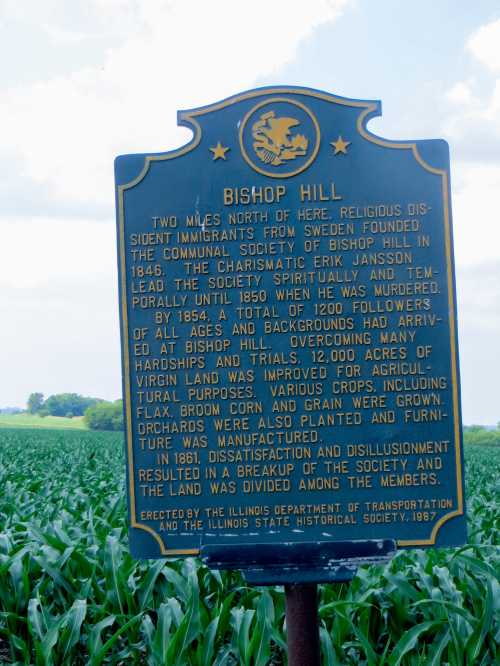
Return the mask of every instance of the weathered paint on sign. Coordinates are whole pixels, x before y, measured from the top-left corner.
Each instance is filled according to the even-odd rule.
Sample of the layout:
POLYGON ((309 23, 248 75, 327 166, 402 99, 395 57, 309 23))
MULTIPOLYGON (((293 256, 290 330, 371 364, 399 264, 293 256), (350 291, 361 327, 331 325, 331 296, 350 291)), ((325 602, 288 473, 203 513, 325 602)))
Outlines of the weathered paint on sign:
POLYGON ((281 87, 253 90, 203 108, 179 113, 179 123, 193 129, 192 142, 174 152, 123 156, 116 159, 118 241, 131 549, 138 558, 197 553, 204 541, 218 536, 240 543, 397 539, 399 547, 460 544, 465 537, 456 323, 447 143, 440 140, 395 142, 379 138, 368 131, 367 120, 380 114, 379 102, 346 99, 310 89, 281 87))

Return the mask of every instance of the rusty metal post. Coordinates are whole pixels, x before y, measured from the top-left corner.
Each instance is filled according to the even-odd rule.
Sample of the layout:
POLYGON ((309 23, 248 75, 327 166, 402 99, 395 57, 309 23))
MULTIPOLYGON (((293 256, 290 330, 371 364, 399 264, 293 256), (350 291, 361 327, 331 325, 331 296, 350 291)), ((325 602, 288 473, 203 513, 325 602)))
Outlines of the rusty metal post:
POLYGON ((320 666, 320 652, 318 610, 317 584, 290 584, 285 586, 286 610, 286 623, 288 654, 288 666, 320 666))

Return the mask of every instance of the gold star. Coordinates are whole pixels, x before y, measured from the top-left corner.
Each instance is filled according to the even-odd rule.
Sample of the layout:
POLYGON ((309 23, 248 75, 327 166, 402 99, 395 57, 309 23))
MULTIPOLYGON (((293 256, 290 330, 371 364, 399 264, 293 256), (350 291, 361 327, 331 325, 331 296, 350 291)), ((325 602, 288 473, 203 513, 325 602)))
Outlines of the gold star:
POLYGON ((213 154, 213 159, 214 161, 220 158, 224 159, 225 160, 227 159, 225 153, 230 150, 230 149, 231 148, 222 146, 220 140, 215 147, 209 149, 213 154))
POLYGON ((340 153, 345 154, 347 154, 347 147, 352 143, 344 140, 340 134, 336 142, 332 141, 331 144, 332 146, 335 150, 334 155, 336 155, 340 153))

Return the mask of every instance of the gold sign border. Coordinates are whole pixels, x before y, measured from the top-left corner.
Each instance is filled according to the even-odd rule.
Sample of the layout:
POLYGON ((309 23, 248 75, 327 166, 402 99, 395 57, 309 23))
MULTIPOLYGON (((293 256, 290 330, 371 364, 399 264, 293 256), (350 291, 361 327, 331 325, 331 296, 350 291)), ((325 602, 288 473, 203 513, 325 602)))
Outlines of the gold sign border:
POLYGON ((295 100, 291 100, 287 98, 278 97, 262 101, 253 107, 245 116, 241 124, 239 134, 239 142, 242 155, 246 162, 257 172, 263 175, 275 178, 288 178, 297 175, 307 169, 315 159, 319 151, 321 135, 320 128, 316 118, 312 112, 303 104, 295 100), (316 133, 316 140, 312 154, 302 166, 291 172, 281 173, 267 171, 261 168, 254 163, 248 155, 244 145, 243 136, 244 131, 249 118, 255 111, 262 107, 277 102, 285 102, 296 106, 302 109, 312 120, 316 133))
POLYGON ((166 549, 163 538, 149 526, 138 522, 135 503, 133 439, 132 433, 130 360, 126 278, 124 192, 132 188, 143 180, 153 162, 175 159, 189 153, 199 145, 202 133, 201 127, 196 118, 219 110, 236 103, 265 95, 278 95, 282 94, 306 96, 341 105, 362 109, 357 121, 357 129, 360 136, 372 143, 387 148, 411 151, 418 164, 427 171, 441 178, 444 216, 449 318, 455 449, 455 467, 458 507, 441 517, 435 524, 428 539, 398 540, 398 546, 430 546, 435 544, 439 529, 449 520, 464 514, 463 479, 460 445, 460 434, 455 301, 454 302, 451 244, 451 233, 448 172, 444 170, 433 167, 422 158, 415 142, 403 142, 384 140, 366 130, 365 125, 370 118, 379 114, 380 106, 378 102, 353 100, 306 88, 294 87, 273 87, 254 90, 239 94, 217 103, 191 110, 179 112, 179 124, 191 126, 194 131, 193 140, 179 149, 165 153, 146 156, 143 169, 135 179, 118 187, 118 209, 120 282, 122 326, 122 347, 125 391, 125 406, 128 464, 130 515, 130 527, 143 530, 150 534, 158 543, 161 556, 199 555, 201 549, 166 549))

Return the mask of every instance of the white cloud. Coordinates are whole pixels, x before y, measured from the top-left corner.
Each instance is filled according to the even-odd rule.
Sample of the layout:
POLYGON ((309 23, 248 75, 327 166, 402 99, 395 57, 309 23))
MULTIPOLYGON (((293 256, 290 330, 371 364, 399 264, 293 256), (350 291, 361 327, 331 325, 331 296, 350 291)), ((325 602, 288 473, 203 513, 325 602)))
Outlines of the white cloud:
POLYGON ((29 219, 5 220, 1 222, 2 236, 2 257, 0 263, 0 288, 5 295, 11 289, 42 290, 57 281, 70 290, 71 283, 97 279, 114 283, 116 272, 116 236, 114 224, 105 224, 90 220, 76 220, 64 221, 56 219, 39 218, 35 220, 29 219))
POLYGON ((487 70, 481 74, 494 75, 487 82, 480 85, 478 76, 473 76, 463 81, 456 82, 445 94, 445 98, 449 105, 447 116, 443 124, 444 135, 455 144, 459 158, 475 160, 479 158, 500 160, 500 78, 494 78, 500 71, 500 19, 480 27, 467 40, 465 48, 487 70))
MULTIPOLYGON (((500 256, 500 229, 496 214, 498 193, 500 189, 500 78, 489 78, 486 89, 479 85, 478 77, 471 77, 457 82, 444 94, 448 104, 447 114, 443 123, 443 133, 450 142, 452 151, 452 178, 456 261, 459 266, 468 267, 498 260, 500 256)), ((482 26, 471 35, 466 43, 466 50, 474 56, 480 64, 487 69, 486 75, 500 71, 500 20, 482 26)))
POLYGON ((5 21, 12 19, 19 21, 25 21, 34 22, 39 20, 43 20, 48 16, 53 16, 58 4, 58 0, 47 0, 43 3, 40 3, 35 0, 27 0, 20 2, 17 0, 3 0, 0 6, 0 20, 5 21))
POLYGON ((455 145, 461 158, 476 160, 480 157, 487 160, 495 159, 500 161, 500 78, 495 78, 500 72, 500 19, 479 27, 467 40, 465 48, 483 69, 480 76, 471 76, 466 80, 456 82, 445 94, 445 98, 449 105, 448 113, 443 125, 444 133, 455 145))
MULTIPOLYGON (((500 309, 497 305, 500 301, 500 259, 497 258, 496 262, 486 262, 480 266, 474 266, 462 267, 457 270, 457 286, 459 313, 460 322, 464 328, 487 331, 494 333, 500 331, 500 309)), ((496 354, 496 362, 500 365, 500 355, 496 354)), ((475 336, 470 336, 473 341, 475 336)))
MULTIPOLYGON (((300 42, 318 25, 335 19, 349 0, 317 0, 306 5, 300 0, 256 0, 245 7, 230 0, 220 0, 208 3, 195 0, 150 0, 139 3, 94 0, 94 9, 109 17, 113 11, 119 24, 127 24, 129 12, 137 12, 136 31, 119 46, 108 50, 100 66, 81 69, 71 74, 4 91, 0 96, 0 126, 7 129, 2 139, 2 150, 14 152, 21 161, 24 174, 35 183, 44 185, 56 202, 93 203, 113 207, 112 160, 117 153, 156 151, 177 146, 188 137, 188 131, 176 128, 175 114, 178 109, 208 103, 251 86, 257 77, 273 73, 292 58, 300 42)), ((67 35, 67 30, 56 26, 54 34, 67 35)))
POLYGON ((95 35, 73 30, 69 30, 45 23, 40 26, 47 34, 52 42, 53 42, 57 45, 74 44, 80 43, 90 38, 95 37, 95 35))
POLYGON ((497 392, 497 378, 500 372, 500 355, 496 352, 499 338, 500 322, 500 261, 477 266, 457 269, 457 282, 460 364, 464 423, 496 424, 499 420, 497 392))
POLYGON ((498 204, 498 192, 500 192, 500 165, 490 165, 478 163, 462 162, 454 165, 454 170, 452 174, 453 196, 453 210, 455 255, 457 264, 464 266, 487 263, 486 262, 500 259, 500 227, 497 214, 498 204))
MULTIPOLYGON (((24 405, 31 391, 43 391, 46 395, 66 391, 94 395, 115 400, 120 394, 120 354, 118 312, 116 281, 88 276, 84 278, 73 278, 66 281, 56 278, 42 286, 30 289, 11 288, 2 290, 3 296, 0 302, 0 315, 2 322, 0 333, 0 362, 4 381, 0 383, 0 405, 24 405)), ((89 271, 93 264, 89 258, 89 271)))
POLYGON ((3 377, 10 379, 0 383, 0 405, 14 404, 22 406, 30 392, 39 390, 47 394, 64 391, 74 391, 111 399, 118 398, 120 382, 120 358, 115 239, 114 225, 85 220, 66 222, 56 219, 22 220, 2 221, 2 256, 0 264, 0 317, 3 323, 0 332, 0 362, 3 377))
POLYGON ((468 51, 484 65, 493 72, 500 72, 500 50, 499 46, 500 40, 500 18, 477 29, 469 38, 466 46, 468 51))
POLYGON ((456 105, 475 106, 479 104, 479 100, 473 94, 470 82, 466 81, 455 83, 451 89, 446 92, 446 97, 449 102, 456 105))

